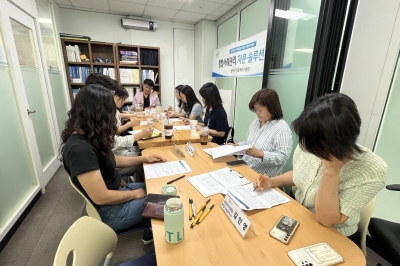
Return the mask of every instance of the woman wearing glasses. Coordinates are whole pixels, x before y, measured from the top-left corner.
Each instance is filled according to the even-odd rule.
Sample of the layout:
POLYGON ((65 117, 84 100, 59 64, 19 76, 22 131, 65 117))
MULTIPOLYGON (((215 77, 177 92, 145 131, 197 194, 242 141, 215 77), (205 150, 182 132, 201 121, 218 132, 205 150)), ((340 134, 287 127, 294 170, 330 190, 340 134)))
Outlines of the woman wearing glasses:
POLYGON ((273 89, 266 88, 260 90, 254 94, 249 104, 249 109, 256 113, 257 117, 251 124, 245 140, 233 145, 251 145, 252 147, 246 151, 242 159, 247 163, 247 165, 260 174, 266 174, 271 177, 279 175, 282 168, 288 159, 292 149, 292 134, 288 124, 284 121, 281 107, 278 95, 273 89))

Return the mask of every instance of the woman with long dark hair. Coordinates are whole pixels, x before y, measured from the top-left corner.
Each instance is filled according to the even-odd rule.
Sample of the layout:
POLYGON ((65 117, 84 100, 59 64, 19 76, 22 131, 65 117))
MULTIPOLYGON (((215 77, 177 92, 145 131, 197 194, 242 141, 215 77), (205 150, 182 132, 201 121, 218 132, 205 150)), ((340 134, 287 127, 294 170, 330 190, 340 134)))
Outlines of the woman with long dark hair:
POLYGON ((189 124, 191 119, 192 120, 196 120, 200 123, 203 123, 202 114, 202 106, 200 102, 197 98, 194 91, 190 86, 186 85, 182 88, 180 95, 183 103, 185 103, 184 112, 185 110, 185 116, 184 123, 189 124))
POLYGON ((169 106, 168 111, 169 116, 172 117, 184 117, 185 115, 185 114, 184 110, 185 104, 182 100, 180 95, 181 91, 184 86, 185 85, 178 85, 175 89, 175 96, 178 102, 178 106, 179 110, 177 113, 172 106, 169 106))
MULTIPOLYGON (((111 150, 117 130, 115 113, 116 109, 112 93, 100 84, 85 85, 78 93, 68 114, 68 118, 61 136, 62 140, 61 151, 64 167, 73 181, 81 191, 87 195, 96 206, 103 222, 116 231, 125 229, 139 223, 144 219, 141 215, 144 209, 143 200, 146 195, 145 183, 125 183, 115 167, 129 167, 136 164, 163 161, 167 160, 159 155, 128 157, 115 156, 111 150)), ((151 235, 145 233, 143 241, 152 241, 151 235)))

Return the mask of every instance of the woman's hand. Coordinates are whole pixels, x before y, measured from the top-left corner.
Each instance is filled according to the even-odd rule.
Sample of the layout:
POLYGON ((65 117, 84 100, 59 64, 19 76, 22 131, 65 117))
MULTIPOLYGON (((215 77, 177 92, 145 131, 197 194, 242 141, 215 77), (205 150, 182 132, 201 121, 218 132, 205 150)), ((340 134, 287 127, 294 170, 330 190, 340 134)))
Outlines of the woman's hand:
MULTIPOLYGON (((175 112, 172 110, 169 110, 170 106, 168 109, 167 115, 169 116, 167 117, 171 117, 175 115, 175 112)), ((172 109, 172 107, 170 108, 172 109)))
POLYGON ((252 147, 245 151, 246 155, 247 155, 258 158, 263 158, 264 156, 264 152, 255 148, 256 147, 252 147))
POLYGON ((255 188, 257 187, 256 191, 258 192, 262 191, 266 189, 272 188, 272 182, 270 177, 263 175, 259 174, 258 178, 253 182, 253 187, 255 188))
POLYGON ((167 110, 168 111, 173 111, 173 107, 171 106, 169 106, 167 110))
POLYGON ((190 123, 190 119, 186 118, 182 121, 187 125, 191 124, 190 123))
POLYGON ((130 118, 130 122, 129 122, 131 127, 140 125, 140 120, 137 119, 133 117, 130 118))
POLYGON ((142 131, 143 135, 141 138, 150 137, 152 136, 154 128, 152 126, 148 126, 150 127, 147 127, 143 129, 142 129, 141 133, 142 131))
POLYGON ((134 194, 134 195, 136 199, 146 197, 147 195, 146 191, 144 189, 140 188, 138 189, 133 190, 134 194))
POLYGON ((322 159, 324 166, 324 172, 330 174, 331 174, 334 176, 339 177, 341 168, 350 160, 341 161, 336 158, 331 156, 331 161, 323 160, 322 159))
POLYGON ((149 156, 143 156, 143 162, 145 163, 158 162, 162 161, 163 162, 167 161, 167 159, 160 155, 154 154, 153 154, 149 156))

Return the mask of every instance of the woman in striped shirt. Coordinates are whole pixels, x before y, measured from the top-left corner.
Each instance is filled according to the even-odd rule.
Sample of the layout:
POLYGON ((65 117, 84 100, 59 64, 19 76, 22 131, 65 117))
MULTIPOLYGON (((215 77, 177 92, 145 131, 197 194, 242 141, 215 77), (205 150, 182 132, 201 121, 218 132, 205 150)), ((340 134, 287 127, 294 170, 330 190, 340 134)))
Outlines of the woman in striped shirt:
POLYGON ((266 88, 260 90, 254 94, 249 104, 249 109, 256 113, 257 117, 250 126, 246 140, 233 145, 251 145, 252 147, 246 151, 242 159, 247 163, 247 165, 260 174, 266 174, 271 177, 279 175, 281 170, 288 159, 292 149, 292 134, 288 124, 284 121, 281 107, 278 95, 273 89, 266 88))

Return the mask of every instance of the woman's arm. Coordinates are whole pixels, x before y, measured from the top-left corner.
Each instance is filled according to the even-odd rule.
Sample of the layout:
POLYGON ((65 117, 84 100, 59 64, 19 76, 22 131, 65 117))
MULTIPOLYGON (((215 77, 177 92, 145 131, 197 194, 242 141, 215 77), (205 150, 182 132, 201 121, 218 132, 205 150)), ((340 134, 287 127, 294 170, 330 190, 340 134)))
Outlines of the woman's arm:
POLYGON ((262 191, 266 189, 278 187, 283 186, 292 186, 294 185, 292 175, 293 175, 293 171, 289 171, 281 175, 271 178, 267 176, 261 175, 260 174, 258 178, 257 179, 253 184, 254 187, 257 187, 256 191, 262 191))
POLYGON ((322 177, 318 191, 315 200, 315 206, 317 221, 324 226, 331 227, 335 224, 340 224, 345 222, 349 217, 340 212, 339 196, 339 192, 340 170, 343 166, 346 163, 335 158, 331 161, 323 160, 324 166, 324 173, 322 177))
POLYGON ((213 129, 209 129, 209 135, 216 137, 224 137, 225 133, 226 132, 220 131, 218 131, 213 129))
POLYGON ((123 168, 128 167, 142 163, 147 163, 164 161, 165 162, 166 160, 163 156, 154 154, 152 155, 146 156, 126 157, 119 156, 115 156, 116 164, 117 167, 119 168, 123 168))
POLYGON ((118 135, 127 130, 133 127, 133 126, 137 126, 140 125, 140 121, 137 119, 133 117, 130 120, 130 121, 119 127, 118 128, 117 135, 118 133, 118 135))
POLYGON ((138 198, 142 198, 146 196, 146 192, 142 189, 130 190, 123 191, 115 190, 109 190, 106 186, 102 177, 100 170, 96 170, 94 171, 88 172, 77 177, 81 185, 88 195, 93 202, 98 205, 112 205, 121 203, 129 201, 138 198))

